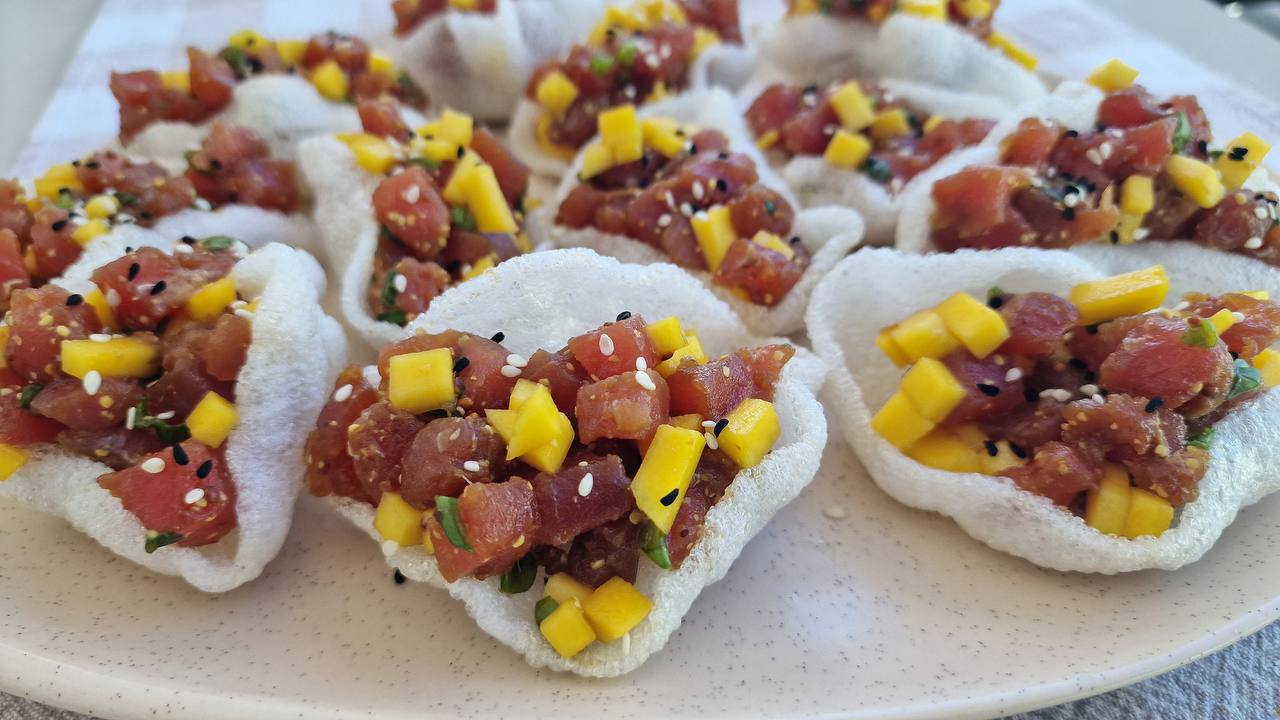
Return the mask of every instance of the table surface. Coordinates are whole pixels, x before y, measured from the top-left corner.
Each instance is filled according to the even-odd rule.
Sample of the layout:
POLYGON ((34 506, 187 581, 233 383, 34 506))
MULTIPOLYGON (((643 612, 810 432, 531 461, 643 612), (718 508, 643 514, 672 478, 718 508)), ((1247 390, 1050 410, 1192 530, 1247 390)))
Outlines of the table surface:
MULTIPOLYGON (((1280 643, 1279 622, 1227 649, 1167 674, 1099 696, 1019 716, 1016 720, 1058 720, 1078 718, 1247 719, 1280 716, 1280 643)), ((0 89, 6 100, 6 112, 0 114, 0 168, 10 168, 61 78, 67 62, 97 10, 101 0, 59 0, 57 12, 48 12, 46 4, 17 0, 0 0, 0 67, 4 68, 0 89)), ((1280 63, 1280 44, 1246 26, 1191 38, 1206 21, 1220 26, 1219 10, 1202 0, 1163 0, 1162 12, 1151 16, 1149 0, 1118 0, 1106 4, 1110 12, 1143 26, 1201 62, 1238 69, 1237 79, 1270 98, 1280 100, 1280 76, 1272 72, 1280 63)), ((86 716, 58 710, 0 692, 0 720, 85 720, 86 716)))

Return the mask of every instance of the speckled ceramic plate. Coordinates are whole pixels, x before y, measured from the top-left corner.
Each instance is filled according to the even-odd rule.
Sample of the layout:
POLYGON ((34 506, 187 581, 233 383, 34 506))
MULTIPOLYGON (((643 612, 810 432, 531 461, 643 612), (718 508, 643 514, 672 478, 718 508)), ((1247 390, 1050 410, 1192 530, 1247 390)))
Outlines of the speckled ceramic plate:
POLYGON ((750 545, 726 580, 705 591, 667 648, 632 675, 606 682, 532 671, 513 653, 481 633, 445 593, 412 584, 395 585, 374 544, 309 498, 303 501, 287 548, 259 581, 224 596, 207 596, 119 560, 57 520, 0 505, 0 690, 109 718, 399 718, 551 716, 569 718, 698 717, 978 718, 1044 706, 1133 682, 1214 650, 1280 616, 1280 496, 1246 510, 1205 559, 1176 573, 1146 572, 1117 578, 1050 573, 977 544, 945 518, 904 509, 877 490, 844 446, 832 446, 816 482, 750 545))

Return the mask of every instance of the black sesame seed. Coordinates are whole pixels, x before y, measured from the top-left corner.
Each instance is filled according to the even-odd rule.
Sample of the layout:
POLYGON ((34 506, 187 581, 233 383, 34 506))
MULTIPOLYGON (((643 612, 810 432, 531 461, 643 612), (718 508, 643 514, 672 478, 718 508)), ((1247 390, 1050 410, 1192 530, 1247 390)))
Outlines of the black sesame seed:
POLYGON ((723 193, 728 191, 728 183, 722 178, 718 178, 715 183, 715 187, 719 192, 723 193))
POLYGON ((997 444, 990 440, 984 441, 984 446, 986 451, 989 456, 994 457, 998 454, 999 450, 997 444))
POLYGON ((1095 335, 1098 333, 1099 325, 1101 324, 1094 324, 1086 326, 1086 331, 1088 334, 1095 335))
POLYGON ((66 303, 67 306, 77 306, 83 303, 84 299, 82 295, 78 294, 72 294, 67 298, 66 303))
POLYGON ((469 358, 462 356, 453 364, 453 372, 457 374, 469 366, 470 362, 469 358))
POLYGON ((1023 393, 1024 395, 1024 400, 1029 403, 1035 403, 1039 399, 1037 391, 1028 385, 1024 385, 1023 393))
POLYGON ((1065 134, 1066 136, 1071 138, 1075 138, 1079 136, 1079 132, 1075 130, 1067 130, 1065 134))
POLYGON ((689 148, 690 155, 691 154, 697 155, 697 147, 695 143, 690 143, 689 148))
POLYGON ((1200 154, 1208 154, 1209 147, 1208 146, 1208 142, 1204 140, 1199 140, 1197 146, 1200 154))
POLYGON ((648 188, 652 181, 648 178, 641 178, 638 183, 638 187, 641 189, 645 189, 648 188))
POLYGON ((212 472, 213 466, 213 460, 207 460, 197 468, 196 474, 197 478, 204 479, 212 472))
POLYGON ((1097 123, 1096 126, 1097 131, 1101 132, 1106 130, 1107 129, 1107 125, 1103 123, 1097 123))
POLYGON ((1073 368, 1081 370, 1087 369, 1087 364, 1083 359, 1073 357, 1067 363, 1073 368))
POLYGON ((1164 403, 1164 399, 1158 396, 1149 400, 1144 409, 1148 413, 1155 413, 1164 403))
POLYGON ((1231 159, 1239 161, 1245 158, 1248 152, 1248 148, 1236 146, 1231 149, 1230 154, 1231 159))
POLYGON ((222 168, 222 164, 220 160, 216 159, 210 159, 209 162, 211 168, 216 170, 222 168))
POLYGON ((68 220, 64 219, 52 223, 52 228, 54 232, 61 232, 68 224, 68 220))
POLYGON ((1068 221, 1073 221, 1075 218, 1075 209, 1072 207, 1065 207, 1062 212, 1062 218, 1068 221))
POLYGON ((238 202, 238 193, 234 192, 230 192, 228 195, 228 202, 233 204, 238 202))
POLYGON ((992 384, 982 383, 978 383, 977 388, 985 395, 992 397, 997 396, 1000 392, 1000 388, 992 384))
POLYGON ((142 211, 139 215, 142 220, 147 221, 151 220, 154 216, 150 212, 146 211, 142 211))
POLYGON ((1025 459, 1027 455, 1026 451, 1021 447, 1015 443, 1010 442, 1009 446, 1012 452, 1020 459, 1025 459))
POLYGON ((161 281, 157 281, 150 291, 150 295, 154 296, 158 295, 163 292, 167 287, 167 283, 163 280, 159 280, 161 281))
POLYGON ((805 94, 812 94, 818 92, 819 88, 817 84, 811 84, 804 87, 802 92, 805 94))
POLYGON ((996 295, 989 298, 987 303, 990 308, 994 309, 998 309, 1004 304, 1005 300, 1003 296, 996 295))
POLYGON ((189 461, 188 453, 179 445, 174 445, 172 448, 172 452, 174 460, 179 466, 186 466, 189 461))
POLYGON ((728 422, 727 418, 722 418, 716 422, 713 430, 713 434, 717 437, 727 428, 728 422))
POLYGON ((198 242, 196 238, 191 236, 187 235, 181 238, 181 242, 188 245, 194 245, 198 242))
POLYGON ((140 271, 140 264, 135 262, 130 265, 127 275, 127 279, 131 281, 135 279, 138 275, 140 271))
POLYGON ((679 489, 674 487, 671 491, 660 499, 660 504, 666 507, 671 506, 675 501, 679 495, 679 489))
POLYGON ((505 338, 505 334, 500 331, 491 336, 491 341, 497 343, 501 343, 505 338))
POLYGON ((1111 244, 1118 244, 1120 239, 1118 232, 1114 230, 1110 232, 1109 237, 1111 244))
POLYGON ((91 160, 85 164, 87 168, 93 169, 97 169, 100 167, 100 163, 95 160, 91 160))
POLYGON ((1085 371, 1083 375, 1083 379, 1088 383, 1092 383, 1096 380, 1096 376, 1094 372, 1090 371, 1085 371))
POLYGON ((633 316, 630 311, 623 311, 616 316, 616 322, 621 322, 628 319, 633 316))
POLYGON ((456 152, 456 157, 459 159, 463 158, 465 154, 465 148, 459 145, 456 152))
POLYGON ((797 245, 801 243, 801 238, 798 236, 793 236, 788 240, 789 244, 793 245, 797 245))
POLYGON ((725 152, 726 151, 722 151, 717 154, 717 158, 722 161, 729 159, 729 153, 725 152))
POLYGON ((1239 359, 1239 355, 1238 353, 1233 351, 1229 351, 1230 356, 1232 357, 1233 361, 1239 359))
POLYGON ((397 585, 401 585, 406 582, 406 578, 398 568, 393 573, 393 580, 397 585))

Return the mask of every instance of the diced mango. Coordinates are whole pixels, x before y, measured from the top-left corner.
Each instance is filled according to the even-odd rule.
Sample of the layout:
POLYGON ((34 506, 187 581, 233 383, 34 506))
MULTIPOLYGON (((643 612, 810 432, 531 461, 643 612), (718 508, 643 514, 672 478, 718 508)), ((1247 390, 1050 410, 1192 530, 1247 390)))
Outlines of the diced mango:
POLYGON ((1228 330, 1237 322, 1234 313, 1227 308, 1223 308, 1207 319, 1213 326, 1216 333, 1220 336, 1228 330))
POLYGON ((912 130, 905 110, 901 108, 892 108, 876 114, 869 130, 872 137, 879 142, 886 142, 894 138, 909 134, 912 130))
POLYGON ((922 416, 935 423, 941 423, 963 399, 967 394, 965 389, 943 363, 936 359, 925 357, 919 359, 905 374, 900 383, 900 392, 907 397, 922 416))
POLYGON ((1170 156, 1165 168, 1171 180, 1177 189, 1203 208, 1210 208, 1218 204, 1225 196, 1225 189, 1216 169, 1203 161, 1187 156, 1174 154, 1170 156))
POLYGON ((738 238, 733 225, 729 208, 725 205, 717 205, 692 215, 691 222, 694 234, 709 269, 713 272, 718 268, 732 243, 738 238))
POLYGON ((1252 291, 1242 291, 1238 294, 1243 294, 1258 300, 1269 300, 1271 294, 1266 290, 1256 290, 1252 291))
POLYGON ((508 409, 518 411, 523 407, 526 401, 539 391, 540 383, 522 378, 517 381, 513 388, 509 400, 508 409))
POLYGON ((533 383, 533 388, 519 404, 513 435, 507 444, 507 460, 512 460, 551 441, 556 434, 555 417, 559 412, 547 387, 538 383, 533 383))
POLYGON ((208 391, 187 417, 186 422, 192 438, 212 448, 220 447, 240 420, 236 406, 214 391, 208 391))
POLYGON ((466 268, 462 275, 462 280, 470 280, 478 277, 496 266, 498 258, 495 253, 489 253, 466 268))
POLYGON ((427 139, 416 139, 411 142, 411 148, 433 163, 441 164, 458 159, 458 146, 449 141, 432 137, 427 139))
POLYGON ((780 425, 774 404, 761 399, 747 398, 726 415, 727 424, 718 437, 719 448, 742 468, 749 468, 758 465, 766 454, 771 451, 780 435, 780 425))
POLYGON ((567 602, 563 602, 539 624, 539 631, 557 653, 566 658, 572 658, 596 640, 596 634, 586 617, 581 604, 577 599, 571 599, 567 602))
POLYGON ((415 414, 452 407, 456 400, 452 351, 446 347, 430 350, 393 356, 390 360, 388 375, 388 399, 393 407, 415 414))
POLYGON ((859 133, 852 133, 843 129, 837 129, 822 155, 824 159, 830 166, 846 169, 857 169, 861 167, 869 155, 872 148, 870 140, 865 136, 859 133))
POLYGON ((396 70, 394 60, 388 55, 379 51, 374 51, 369 54, 367 64, 367 68, 369 72, 376 75, 393 76, 396 70))
POLYGON ((903 393, 895 392, 872 419, 870 427, 900 450, 907 449, 934 429, 935 424, 923 416, 903 393))
POLYGON ((620 577, 613 577, 594 590, 581 604, 588 621, 601 641, 610 642, 619 639, 642 622, 652 609, 653 603, 629 582, 620 577))
POLYGON ((674 351, 669 358, 663 361, 655 368, 665 379, 676 371, 686 358, 691 358, 698 364, 704 364, 709 360, 698 337, 690 330, 687 334, 687 341, 686 345, 674 351))
POLYGON ((424 126, 420 131, 434 139, 443 140, 453 144, 455 148, 459 147, 466 148, 470 146, 474 131, 474 120, 472 116, 467 114, 458 112, 450 108, 446 108, 442 115, 435 121, 424 126))
POLYGON ((1238 189, 1259 166, 1271 149, 1271 145, 1250 131, 1235 138, 1225 146, 1223 153, 1215 160, 1213 165, 1220 175, 1225 189, 1230 190, 1238 189))
POLYGON ((780 254, 789 260, 795 257, 795 250, 777 235, 766 230, 760 230, 752 237, 752 241, 756 244, 780 254))
POLYGON ((1121 466, 1109 464, 1104 467, 1104 474, 1098 488, 1091 490, 1087 493, 1085 517, 1086 524, 1105 534, 1123 536, 1128 515, 1131 497, 1130 488, 1130 479, 1127 471, 1121 466))
POLYGON ((993 456, 985 444, 980 456, 979 471, 988 475, 996 475, 1009 468, 1025 465, 1028 461, 1025 456, 1014 452, 1010 443, 1004 439, 994 443, 996 452, 993 456))
POLYGON ((358 165, 367 172, 377 175, 382 175, 389 171, 396 163, 398 159, 392 145, 382 138, 368 133, 342 133, 337 136, 348 146, 358 165))
POLYGON ((666 357, 688 344, 688 340, 684 332, 680 319, 676 316, 670 316, 658 321, 648 324, 645 329, 648 336, 653 343, 659 355, 666 357))
POLYGON ((81 380, 92 370, 104 377, 127 377, 144 378, 156 374, 160 357, 157 346, 135 337, 114 337, 106 342, 97 342, 90 340, 64 340, 60 347, 62 371, 81 380))
POLYGON ((691 56, 695 59, 708 49, 717 45, 721 42, 719 34, 713 30, 701 25, 694 26, 694 42, 691 51, 691 56))
POLYGON ((788 14, 795 16, 814 14, 818 12, 820 8, 818 0, 794 0, 790 5, 790 10, 788 14))
POLYGON ((1151 211, 1154 206, 1154 182, 1151 176, 1134 174, 1127 178, 1122 185, 1121 198, 1121 209, 1126 213, 1141 216, 1151 211))
POLYGON ((993 31, 986 40, 988 45, 1001 51, 1006 57, 1030 71, 1034 71, 1038 65, 1038 58, 1032 53, 1002 33, 993 31))
POLYGON ((196 291, 188 300, 185 307, 187 313, 193 320, 202 321, 213 319, 222 313, 225 308, 235 302, 237 295, 235 280, 229 276, 208 284, 196 291))
POLYGON ((1145 216, 1122 212, 1114 230, 1119 244, 1131 244, 1136 240, 1137 232, 1142 226, 1145 216))
POLYGON ((689 140, 687 134, 676 121, 669 118, 647 118, 641 122, 641 127, 644 144, 668 158, 674 157, 683 151, 689 140))
POLYGON ((0 482, 6 480, 11 476, 28 461, 28 455, 22 450, 16 447, 6 444, 0 444, 0 482))
POLYGON ((839 119, 842 127, 852 133, 858 132, 870 125, 875 117, 870 102, 857 82, 852 80, 846 82, 830 95, 827 100, 839 119))
POLYGON ((462 158, 458 160, 442 192, 443 199, 448 203, 454 205, 461 205, 466 204, 466 198, 463 181, 470 172, 484 163, 478 154, 468 149, 462 158))
POLYGON ((878 348, 896 365, 900 367, 904 366, 910 363, 910 358, 898 347, 891 334, 891 329, 886 329, 878 333, 875 341, 878 348))
POLYGON ((70 163, 61 163, 49 167, 41 178, 34 181, 34 188, 38 196, 52 200, 58 198, 61 189, 65 188, 73 192, 83 192, 83 186, 79 181, 76 168, 70 163))
POLYGON ((934 309, 950 333, 954 336, 977 358, 984 358, 1000 346, 1011 334, 1001 314, 984 303, 966 293, 960 292, 953 295, 934 309))
POLYGON ((299 64, 304 56, 308 41, 304 40, 290 39, 282 39, 275 42, 277 52, 283 62, 289 66, 295 66, 299 64))
POLYGON ((547 579, 544 590, 544 596, 550 597, 562 604, 574 599, 583 602, 593 592, 593 588, 579 581, 567 573, 561 572, 552 575, 547 579))
POLYGON ((706 419, 702 416, 695 413, 670 417, 669 424, 679 428, 703 432, 702 422, 706 419))
POLYGON ((72 240, 83 247, 87 245, 94 240, 110 232, 110 226, 105 219, 92 219, 87 222, 75 228, 71 234, 72 240))
POLYGON ((103 326, 109 329, 115 327, 114 311, 106 300, 105 296, 100 289, 96 287, 84 295, 84 302, 93 308, 99 320, 103 326))
POLYGON ((1161 306, 1168 292, 1169 280, 1163 265, 1156 265, 1145 269, 1076 285, 1071 289, 1069 298, 1077 307, 1081 313, 1080 324, 1090 325, 1123 316, 1140 314, 1161 306))
POLYGON ((345 100, 349 90, 349 78, 335 60, 329 59, 323 62, 312 71, 310 81, 322 97, 337 102, 345 100))
POLYGON ((161 74, 161 82, 164 87, 186 94, 190 94, 190 75, 188 71, 163 71, 161 74))
POLYGON ((1169 501, 1145 490, 1137 488, 1130 488, 1130 501, 1122 535, 1132 539, 1144 536, 1160 536, 1171 526, 1174 510, 1169 501))
POLYGON ((85 213, 89 218, 96 219, 102 219, 109 218, 114 215, 119 211, 119 202, 114 196, 107 194, 98 194, 89 199, 86 203, 84 209, 85 213))
POLYGON ((463 189, 469 207, 476 221, 477 230, 482 233, 499 233, 512 234, 518 231, 519 227, 498 183, 493 167, 487 165, 479 165, 473 169, 462 179, 463 189))
POLYGON ((900 11, 928 19, 940 21, 945 20, 947 16, 948 5, 947 0, 899 0, 898 7, 900 11))
POLYGON ((559 115, 569 108, 579 95, 579 91, 576 85, 562 72, 554 69, 540 80, 535 90, 536 99, 540 105, 555 115, 559 115))
MULTIPOLYGON (((555 473, 560 469, 574 438, 573 425, 564 413, 558 413, 553 421, 554 436, 551 441, 522 455, 520 459, 528 465, 544 472, 555 473)), ((515 435, 518 412, 511 410, 503 410, 491 409, 486 411, 486 419, 505 442, 509 443, 515 435)))
POLYGON ((271 45, 271 41, 257 31, 250 29, 245 29, 234 33, 229 36, 227 42, 228 46, 241 50, 255 51, 263 49, 271 45))
POLYGON ((907 456, 926 466, 946 471, 967 473, 979 471, 980 461, 979 452, 958 437, 942 429, 935 429, 909 446, 905 452, 907 456))
POLYGON ((1251 361, 1253 365, 1261 374, 1264 385, 1269 388, 1280 384, 1280 353, 1269 348, 1257 354, 1251 361))
POLYGON ((373 525, 383 539, 391 541, 402 547, 422 546, 424 538, 422 523, 424 513, 413 507, 401 497, 399 493, 387 491, 383 493, 375 514, 373 525))
POLYGON ((612 149, 633 144, 638 140, 643 141, 643 133, 636 112, 635 106, 631 104, 625 104, 602 112, 598 117, 597 125, 600 138, 603 143, 612 149))
POLYGON ((477 8, 479 3, 478 0, 449 0, 450 7, 462 11, 473 11, 477 8))
POLYGON ((948 427, 946 430, 963 442, 968 447, 975 449, 984 448, 987 439, 985 434, 976 423, 970 422, 948 427))
POLYGON ((613 150, 600 142, 596 141, 590 143, 583 148, 581 167, 579 173, 580 179, 585 180, 600 174, 614 166, 613 150))
POLYGON ((1139 71, 1129 66, 1118 58, 1112 58, 1094 69, 1086 76, 1086 82, 1109 94, 1129 87, 1139 75, 1139 71))
POLYGON ((990 16, 993 10, 990 0, 959 0, 955 3, 960 13, 967 19, 981 19, 990 16))
POLYGON ((637 472, 632 480, 631 487, 637 506, 664 534, 670 531, 705 445, 704 433, 663 424, 659 426, 637 472))
POLYGON ((941 316, 932 309, 915 313, 889 330, 889 335, 897 347, 912 361, 925 357, 941 358, 960 346, 960 341, 949 332, 941 316))
POLYGON ((926 135, 941 124, 946 118, 941 115, 931 115, 922 123, 921 130, 923 135, 926 135))
POLYGON ((766 150, 776 144, 780 138, 780 133, 776 130, 770 130, 759 137, 756 141, 757 147, 762 150, 766 150))

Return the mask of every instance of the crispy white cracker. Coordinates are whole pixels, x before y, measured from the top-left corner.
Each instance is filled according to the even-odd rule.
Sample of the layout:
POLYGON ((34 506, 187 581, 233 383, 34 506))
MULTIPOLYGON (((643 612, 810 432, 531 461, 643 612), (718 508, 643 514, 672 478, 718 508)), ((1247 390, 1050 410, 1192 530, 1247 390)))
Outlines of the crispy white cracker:
POLYGON ((494 14, 446 11, 428 20, 391 46, 395 58, 427 92, 433 103, 467 112, 482 120, 503 121, 510 116, 533 70, 544 61, 563 54, 580 38, 586 37, 608 3, 603 0, 499 0, 494 14))
MULTIPOLYGON (((287 536, 303 472, 302 447, 334 377, 347 356, 346 342, 340 326, 322 312, 319 304, 325 283, 322 269, 307 253, 271 243, 237 263, 232 274, 243 295, 262 298, 253 322, 252 343, 237 382, 237 409, 241 419, 226 442, 226 459, 237 489, 238 529, 215 544, 199 548, 166 547, 152 554, 144 553, 144 527, 95 481, 110 468, 52 444, 33 449, 31 460, 0 486, 1 496, 64 519, 113 552, 158 573, 177 576, 205 592, 225 592, 256 578, 277 554, 287 536)), ((91 270, 123 254, 126 246, 171 247, 174 240, 138 227, 127 233, 93 245, 58 283, 74 291, 85 292, 91 288, 91 270)))
POLYGON ((840 19, 816 13, 783 19, 763 36, 760 43, 762 60, 781 68, 792 77, 803 77, 815 82, 827 82, 859 76, 902 79, 948 88, 954 91, 991 96, 1013 103, 1022 103, 1044 94, 1046 88, 1041 80, 994 49, 951 24, 926 20, 903 13, 894 13, 878 28, 870 22, 840 19))
MULTIPOLYGON (((825 374, 825 366, 802 347, 783 370, 773 398, 783 429, 777 445, 758 467, 741 471, 723 498, 708 513, 703 535, 679 570, 664 571, 642 558, 636 587, 654 602, 653 612, 630 634, 630 642, 596 643, 571 660, 560 657, 541 636, 533 618, 536 591, 510 597, 499 592, 497 577, 484 581, 465 579, 449 584, 440 577, 435 560, 421 548, 385 548, 388 563, 409 578, 443 588, 461 602, 483 630, 523 655, 531 665, 596 677, 612 677, 634 670, 667 642, 702 589, 723 577, 749 540, 814 478, 826 438, 825 416, 814 395, 825 374)), ((536 253, 515 258, 472 281, 449 290, 402 334, 407 335, 420 327, 432 333, 457 328, 486 336, 502 330, 506 348, 528 355, 538 348, 560 347, 569 338, 610 321, 624 309, 653 320, 675 314, 696 328, 710 356, 784 340, 756 337, 729 308, 688 275, 669 265, 632 266, 579 249, 536 253)), ((373 526, 374 509, 365 504, 330 498, 339 511, 378 542, 382 540, 373 526)))
MULTIPOLYGON (((821 276, 860 242, 863 235, 863 221, 856 211, 842 207, 817 207, 798 211, 793 229, 812 253, 811 263, 799 281, 781 302, 772 307, 761 306, 739 298, 728 290, 711 284, 709 272, 689 271, 736 311, 753 331, 763 334, 789 334, 801 329, 809 295, 821 276)), ((731 148, 751 157, 756 165, 761 183, 780 193, 795 207, 799 207, 793 195, 771 169, 751 139, 732 96, 720 87, 697 93, 689 93, 642 108, 641 116, 665 116, 702 128, 712 128, 722 131, 729 139, 731 148)), ((574 161, 572 172, 566 174, 552 201, 530 215, 530 223, 540 237, 546 237, 557 247, 586 247, 627 262, 648 263, 670 262, 665 254, 647 244, 622 236, 604 233, 594 229, 570 229, 553 225, 554 215, 561 202, 578 183, 576 175, 582 161, 581 154, 574 161)))
POLYGON ((1019 489, 1008 479, 972 473, 953 473, 926 467, 905 456, 870 428, 871 417, 897 388, 902 372, 878 350, 874 341, 879 329, 962 290, 981 296, 993 285, 1011 292, 1042 291, 1064 294, 1076 283, 1163 263, 1171 278, 1170 307, 1189 291, 1221 292, 1260 289, 1280 292, 1280 272, 1261 263, 1185 243, 1149 243, 1124 247, 1092 246, 1073 252, 1021 249, 912 256, 887 249, 864 250, 844 260, 817 288, 808 315, 809 332, 816 351, 832 367, 824 397, 839 419, 845 437, 878 485, 903 504, 951 516, 968 534, 992 547, 1057 570, 1113 574, 1150 568, 1177 569, 1202 557, 1241 509, 1280 489, 1280 476, 1275 472, 1280 436, 1280 393, 1271 392, 1217 424, 1209 469, 1200 485, 1200 497, 1182 510, 1173 528, 1160 536, 1132 540, 1104 535, 1044 498, 1019 489))

